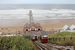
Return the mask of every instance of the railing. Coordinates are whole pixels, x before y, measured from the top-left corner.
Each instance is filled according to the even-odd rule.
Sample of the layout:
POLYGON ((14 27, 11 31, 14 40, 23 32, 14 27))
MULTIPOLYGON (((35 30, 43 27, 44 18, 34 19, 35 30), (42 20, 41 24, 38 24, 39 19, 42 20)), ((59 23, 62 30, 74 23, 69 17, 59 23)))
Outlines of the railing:
POLYGON ((58 38, 48 38, 48 40, 52 40, 55 41, 60 40, 58 41, 64 40, 65 42, 66 39, 71 40, 75 40, 75 37, 66 37, 62 38, 60 37, 58 38))

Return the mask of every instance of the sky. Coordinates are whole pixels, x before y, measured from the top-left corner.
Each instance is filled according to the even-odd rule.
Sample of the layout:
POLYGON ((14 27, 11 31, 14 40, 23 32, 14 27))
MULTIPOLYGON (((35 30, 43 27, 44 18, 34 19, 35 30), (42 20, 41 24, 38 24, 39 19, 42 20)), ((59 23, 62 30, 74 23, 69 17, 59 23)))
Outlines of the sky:
POLYGON ((0 0, 0 4, 75 4, 75 0, 0 0))

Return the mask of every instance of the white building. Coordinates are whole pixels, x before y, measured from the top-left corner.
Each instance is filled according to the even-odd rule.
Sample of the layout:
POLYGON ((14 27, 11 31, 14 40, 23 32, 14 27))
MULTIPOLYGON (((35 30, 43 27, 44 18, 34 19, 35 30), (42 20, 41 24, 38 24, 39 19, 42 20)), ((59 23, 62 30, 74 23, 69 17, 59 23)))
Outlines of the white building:
POLYGON ((2 34, 2 32, 0 32, 0 37, 2 34))
POLYGON ((61 32, 66 31, 71 32, 75 32, 75 25, 71 25, 70 27, 66 25, 59 31, 61 32))
POLYGON ((75 25, 71 25, 70 27, 71 31, 69 32, 75 32, 75 25))
POLYGON ((75 25, 71 25, 70 28, 71 30, 75 30, 75 25))

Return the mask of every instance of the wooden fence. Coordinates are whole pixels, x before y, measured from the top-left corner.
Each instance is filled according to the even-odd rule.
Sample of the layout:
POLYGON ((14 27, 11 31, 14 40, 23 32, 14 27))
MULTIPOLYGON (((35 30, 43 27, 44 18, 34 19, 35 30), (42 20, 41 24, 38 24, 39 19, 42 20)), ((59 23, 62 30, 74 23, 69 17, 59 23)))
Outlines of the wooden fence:
POLYGON ((71 40, 75 40, 75 37, 65 37, 63 38, 48 38, 48 40, 52 40, 55 41, 60 40, 58 41, 64 40, 65 42, 66 39, 71 40))

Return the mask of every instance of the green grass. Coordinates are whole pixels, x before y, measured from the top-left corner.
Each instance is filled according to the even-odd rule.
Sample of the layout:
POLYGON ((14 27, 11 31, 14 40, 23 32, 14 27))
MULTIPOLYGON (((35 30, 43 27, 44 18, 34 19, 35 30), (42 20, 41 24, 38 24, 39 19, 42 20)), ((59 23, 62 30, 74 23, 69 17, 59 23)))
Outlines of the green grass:
POLYGON ((75 32, 60 32, 56 34, 49 34, 48 36, 49 38, 54 37, 54 38, 59 37, 75 37, 75 32))
POLYGON ((0 50, 37 50, 37 49, 33 44, 31 40, 30 36, 14 36, 10 37, 0 37, 0 50))
POLYGON ((40 39, 40 36, 38 36, 38 41, 42 41, 40 39))
POLYGON ((64 45, 69 45, 74 46, 75 44, 75 32, 60 32, 56 34, 50 34, 49 33, 48 38, 61 38, 60 42, 59 39, 52 41, 54 40, 48 40, 48 42, 53 43, 64 45), (71 37, 73 37, 71 41, 69 38, 71 37), (66 37, 65 40, 65 42, 63 38, 66 37))

